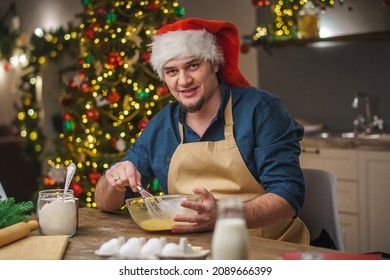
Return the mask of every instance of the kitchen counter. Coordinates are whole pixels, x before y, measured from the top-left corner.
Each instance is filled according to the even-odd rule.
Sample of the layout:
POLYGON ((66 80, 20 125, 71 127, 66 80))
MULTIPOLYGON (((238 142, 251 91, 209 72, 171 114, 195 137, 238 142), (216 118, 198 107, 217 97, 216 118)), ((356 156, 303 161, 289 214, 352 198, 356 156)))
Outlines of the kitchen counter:
POLYGON ((328 133, 326 132, 322 133, 311 133, 305 134, 303 139, 301 143, 303 148, 307 147, 322 148, 330 148, 353 149, 365 150, 382 151, 390 151, 390 134, 386 134, 386 137, 374 138, 364 137, 366 138, 358 137, 342 137, 342 133, 328 133))
MULTIPOLYGON (((103 259, 94 253, 99 248, 101 244, 111 239, 123 236, 127 239, 131 237, 139 237, 143 236, 148 238, 165 236, 169 242, 173 242, 178 243, 180 237, 187 237, 189 242, 194 246, 200 246, 204 249, 211 249, 212 232, 183 234, 174 234, 168 231, 160 232, 146 232, 137 226, 129 215, 127 211, 115 213, 106 213, 96 209, 86 208, 79 208, 79 227, 75 236, 71 237, 63 258, 69 260, 86 260, 103 259)), ((250 236, 250 250, 249 255, 250 259, 278 260, 283 259, 285 252, 299 252, 322 253, 336 252, 336 251, 323 248, 296 244, 266 239, 250 236)))

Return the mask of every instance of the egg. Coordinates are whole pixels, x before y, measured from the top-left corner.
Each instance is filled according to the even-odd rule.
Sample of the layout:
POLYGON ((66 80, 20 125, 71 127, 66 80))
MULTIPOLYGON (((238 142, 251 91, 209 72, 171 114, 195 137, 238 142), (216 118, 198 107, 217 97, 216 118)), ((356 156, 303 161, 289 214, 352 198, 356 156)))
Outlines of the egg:
POLYGON ((136 237, 131 237, 133 238, 128 239, 128 241, 124 244, 127 245, 131 246, 134 251, 140 251, 140 249, 144 244, 145 243, 141 244, 142 243, 140 238, 136 237))
POLYGON ((120 256, 125 259, 136 259, 142 247, 145 243, 145 238, 141 238, 133 237, 129 239, 128 239, 126 243, 123 245, 121 247, 119 251, 120 256))
POLYGON ((143 246, 146 244, 146 238, 144 237, 139 237, 140 247, 140 251, 142 247, 143 246))
POLYGON ((114 255, 118 253, 121 247, 124 243, 125 239, 122 237, 118 238, 114 238, 102 244, 97 252, 98 255, 105 256, 110 256, 114 255))
POLYGON ((163 248, 161 252, 161 255, 166 257, 179 256, 183 255, 184 254, 180 248, 180 247, 178 244, 174 243, 167 243, 163 248))
POLYGON ((196 249, 191 245, 186 237, 181 237, 178 243, 170 242, 168 244, 166 237, 154 238, 147 239, 144 237, 132 237, 127 240, 123 237, 113 238, 101 245, 99 249, 94 253, 102 257, 114 257, 124 259, 147 259, 151 260, 166 259, 172 259, 176 258, 181 259, 205 259, 210 251, 208 250, 204 250, 196 249))
POLYGON ((161 251, 163 247, 167 244, 167 238, 165 237, 160 237, 160 251, 161 251))
POLYGON ((151 256, 153 256, 159 254, 161 250, 161 240, 158 238, 150 238, 142 247, 140 251, 140 257, 143 258, 148 258, 151 256))

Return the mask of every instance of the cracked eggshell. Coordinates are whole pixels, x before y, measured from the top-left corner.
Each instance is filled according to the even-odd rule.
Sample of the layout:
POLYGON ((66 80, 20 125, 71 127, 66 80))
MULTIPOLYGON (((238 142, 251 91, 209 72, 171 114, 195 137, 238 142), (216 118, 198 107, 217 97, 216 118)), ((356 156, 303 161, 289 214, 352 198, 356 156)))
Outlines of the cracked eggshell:
POLYGON ((191 244, 189 244, 188 239, 185 237, 181 237, 179 241, 179 245, 182 252, 186 255, 188 255, 194 253, 194 249, 193 251, 191 244))
POLYGON ((172 259, 180 259, 187 260, 194 259, 192 260, 199 259, 206 259, 209 253, 209 250, 194 249, 186 237, 182 237, 179 241, 179 244, 173 243, 169 243, 162 249, 162 253, 158 255, 159 259, 165 260, 172 259))

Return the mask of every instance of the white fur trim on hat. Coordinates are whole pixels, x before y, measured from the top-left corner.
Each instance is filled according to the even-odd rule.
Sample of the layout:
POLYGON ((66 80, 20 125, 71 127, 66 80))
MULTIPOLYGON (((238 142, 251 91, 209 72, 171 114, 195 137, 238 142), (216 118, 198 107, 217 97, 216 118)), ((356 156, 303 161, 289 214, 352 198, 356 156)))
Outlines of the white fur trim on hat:
POLYGON ((197 57, 218 64, 223 64, 224 58, 222 50, 218 45, 215 36, 205 30, 179 30, 153 36, 152 51, 150 62, 153 68, 158 74, 161 79, 163 79, 163 67, 169 60, 187 57, 197 57))

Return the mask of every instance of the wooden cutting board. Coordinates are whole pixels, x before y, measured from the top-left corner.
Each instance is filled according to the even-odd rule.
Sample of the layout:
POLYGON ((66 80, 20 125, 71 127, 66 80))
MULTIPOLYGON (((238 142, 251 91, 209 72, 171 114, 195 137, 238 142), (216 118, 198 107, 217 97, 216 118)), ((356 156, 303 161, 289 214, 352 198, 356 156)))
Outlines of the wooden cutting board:
POLYGON ((0 248, 0 260, 58 260, 62 259, 68 244, 69 237, 65 235, 60 235, 58 236, 29 236, 0 248))

